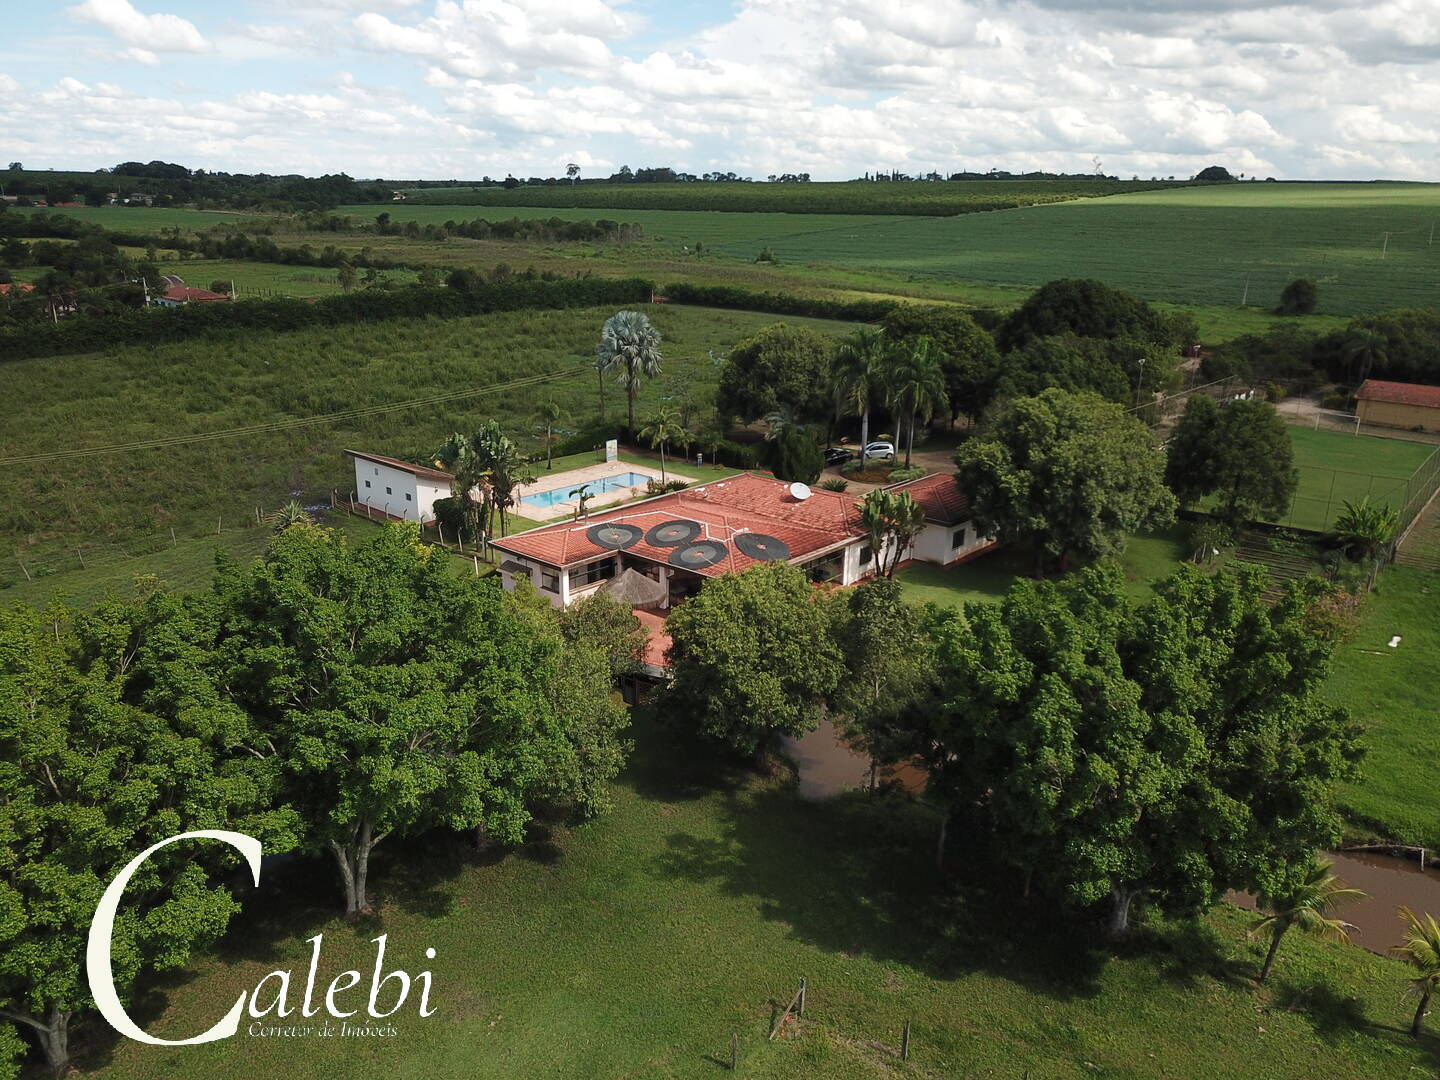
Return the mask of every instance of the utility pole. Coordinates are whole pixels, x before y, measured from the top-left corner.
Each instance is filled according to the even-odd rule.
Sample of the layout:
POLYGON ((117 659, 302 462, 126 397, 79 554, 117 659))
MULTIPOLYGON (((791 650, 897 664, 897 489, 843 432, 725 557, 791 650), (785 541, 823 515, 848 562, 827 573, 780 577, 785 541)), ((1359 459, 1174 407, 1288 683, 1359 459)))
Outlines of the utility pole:
POLYGON ((1241 306, 1243 307, 1247 305, 1248 297, 1248 290, 1250 275, 1246 274, 1244 289, 1242 295, 1242 302, 1241 306))

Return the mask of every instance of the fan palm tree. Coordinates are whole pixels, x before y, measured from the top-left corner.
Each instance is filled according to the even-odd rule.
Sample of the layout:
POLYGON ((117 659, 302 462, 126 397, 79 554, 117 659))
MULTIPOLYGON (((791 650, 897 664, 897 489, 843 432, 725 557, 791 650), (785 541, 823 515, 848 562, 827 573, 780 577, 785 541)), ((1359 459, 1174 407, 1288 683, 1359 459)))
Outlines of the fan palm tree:
POLYGON ((869 444, 869 425, 872 406, 883 398, 885 371, 890 347, 882 328, 866 326, 861 328, 840 343, 836 351, 833 368, 836 379, 837 404, 845 413, 861 416, 861 431, 859 468, 864 471, 866 459, 865 447, 869 444))
POLYGON ((1352 366, 1352 370, 1357 370, 1357 385, 1365 381, 1377 363, 1382 365, 1387 361, 1388 340, 1385 336, 1373 330, 1357 329, 1348 334, 1345 341, 1345 358, 1352 366))
POLYGON ((689 433, 680 422, 674 409, 668 406, 661 408, 649 422, 638 433, 639 437, 647 440, 652 448, 658 448, 660 453, 662 474, 662 484, 667 481, 666 460, 666 449, 668 444, 686 437, 689 433))
POLYGON ((566 418, 565 410, 552 399, 548 399, 539 405, 536 414, 545 431, 545 441, 547 453, 547 472, 553 468, 553 450, 555 438, 555 427, 566 418))
POLYGON ((1269 912, 1250 933, 1252 937, 1268 930, 1271 935, 1270 945, 1257 981, 1264 982, 1271 971, 1281 940, 1287 931, 1293 927, 1325 939, 1348 943, 1348 932, 1354 926, 1331 916, 1339 908, 1367 898, 1363 891, 1344 886, 1331 871, 1331 864, 1313 856, 1310 863, 1301 870, 1300 875, 1272 894, 1263 893, 1256 898, 1259 906, 1269 912))
POLYGON ((635 402, 644 379, 657 377, 661 372, 660 333, 643 313, 624 309, 605 321, 597 351, 597 361, 604 373, 613 375, 627 395, 629 431, 635 432, 635 402))
POLYGON ((1440 984, 1440 925, 1434 916, 1427 914, 1417 915, 1407 907, 1402 906, 1398 911, 1407 924, 1405 940, 1391 950, 1412 966, 1416 973, 1410 982, 1421 998, 1411 1026, 1411 1037, 1418 1039, 1431 996, 1440 984))
POLYGON ((887 403, 897 416, 908 418, 908 433, 905 451, 905 466, 910 466, 916 425, 920 418, 927 422, 948 404, 944 373, 938 353, 928 338, 920 337, 897 347, 887 379, 887 403))

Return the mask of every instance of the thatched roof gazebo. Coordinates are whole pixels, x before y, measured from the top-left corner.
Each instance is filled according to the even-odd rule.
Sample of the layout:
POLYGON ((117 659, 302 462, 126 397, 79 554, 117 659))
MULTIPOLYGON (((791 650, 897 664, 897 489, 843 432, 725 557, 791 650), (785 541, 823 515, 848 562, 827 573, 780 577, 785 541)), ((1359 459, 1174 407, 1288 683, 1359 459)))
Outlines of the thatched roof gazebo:
POLYGON ((666 585, 632 568, 627 568, 623 572, 609 580, 601 590, 617 601, 629 607, 650 607, 660 605, 668 596, 668 589, 666 585))

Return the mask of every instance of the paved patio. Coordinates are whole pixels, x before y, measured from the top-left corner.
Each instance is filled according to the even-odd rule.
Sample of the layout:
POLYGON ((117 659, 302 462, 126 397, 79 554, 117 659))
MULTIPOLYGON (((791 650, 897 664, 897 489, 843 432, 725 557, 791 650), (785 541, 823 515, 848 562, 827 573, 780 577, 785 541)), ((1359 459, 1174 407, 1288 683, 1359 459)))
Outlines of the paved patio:
MULTIPOLYGON (((633 474, 647 478, 640 483, 597 493, 588 501, 588 509, 594 510, 646 495, 646 481, 662 479, 660 470, 646 465, 629 464, 618 460, 555 473, 542 474, 536 482, 518 487, 515 492, 516 504, 513 511, 531 520, 548 522, 573 516, 578 507, 578 499, 558 502, 545 506, 524 502, 527 496, 563 489, 567 493, 585 484, 596 484, 606 478, 633 474)), ((665 479, 693 483, 696 478, 666 469, 665 479)))

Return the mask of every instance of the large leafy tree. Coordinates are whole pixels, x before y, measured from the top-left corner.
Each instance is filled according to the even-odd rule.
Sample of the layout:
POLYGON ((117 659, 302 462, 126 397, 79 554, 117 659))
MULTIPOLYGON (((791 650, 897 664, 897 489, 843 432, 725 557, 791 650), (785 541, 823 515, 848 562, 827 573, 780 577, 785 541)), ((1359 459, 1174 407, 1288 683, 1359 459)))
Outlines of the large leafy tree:
POLYGON ((920 337, 894 346, 889 368, 886 373, 887 403, 895 415, 906 422, 905 465, 910 467, 917 422, 927 422, 947 405, 945 377, 939 352, 928 338, 920 337))
POLYGON ((474 828, 505 842, 519 842, 530 816, 528 801, 558 774, 573 768, 573 748, 548 684, 564 677, 560 637, 538 634, 531 622, 514 618, 501 589, 453 573, 443 552, 420 543, 414 525, 391 524, 372 539, 353 548, 342 535, 312 527, 294 527, 276 538, 265 557, 249 567, 224 566, 215 587, 221 622, 219 655, 226 685, 267 737, 286 772, 288 791, 305 818, 307 847, 333 856, 344 890, 347 916, 369 909, 368 872, 371 853, 382 841, 435 827, 474 828))
POLYGON ((1070 556, 1099 557, 1121 551, 1127 533, 1165 525, 1173 519, 1176 500, 1163 483, 1164 457, 1144 425, 1126 414, 1122 407, 1092 394, 1050 389, 1036 396, 1010 401, 992 417, 980 435, 964 443, 956 454, 959 484, 971 499, 976 525, 982 534, 1034 546, 1037 572, 1043 572, 1049 559, 1064 567, 1070 556))
POLYGON ((949 306, 925 304, 899 304, 883 318, 882 326, 889 340, 897 342, 910 341, 923 337, 931 341, 941 363, 951 423, 962 414, 977 418, 989 403, 1000 368, 1000 357, 993 337, 964 312, 949 306))
POLYGON ((628 429, 633 433, 636 427, 635 406, 639 391, 645 379, 659 377, 662 368, 661 335, 642 312, 623 310, 608 318, 603 325, 600 340, 597 346, 597 364, 603 373, 613 376, 627 396, 628 429))
POLYGON ((1093 569, 1059 583, 1018 582, 1000 605, 970 604, 965 623, 953 620, 938 627, 945 707, 926 713, 913 745, 930 759, 936 794, 992 831, 1013 863, 1048 892, 1077 905, 1108 902, 1110 932, 1125 933, 1137 899, 1174 913, 1195 913, 1234 887, 1275 895, 1317 848, 1335 842, 1340 825, 1330 795, 1336 781, 1353 778, 1361 750, 1349 715, 1321 700, 1329 649, 1303 627, 1308 597, 1297 587, 1271 609, 1263 605, 1259 572, 1208 576, 1188 567, 1158 587, 1155 598, 1137 609, 1128 604, 1118 569, 1093 569))
POLYGON ((757 335, 734 346, 721 369, 716 398, 717 410, 725 417, 737 417, 749 423, 773 413, 787 413, 804 422, 824 422, 832 413, 832 343, 827 337, 809 328, 780 323, 763 328, 757 335))
POLYGON ((1211 495, 1217 499, 1212 513, 1233 529, 1258 517, 1278 517, 1286 511, 1299 483, 1289 432, 1272 404, 1258 400, 1239 400, 1218 404, 1209 396, 1199 395, 1190 399, 1171 439, 1167 454, 1165 480, 1182 503, 1192 503, 1211 495))
POLYGON ((1069 334, 1082 338, 1138 338, 1174 346, 1189 346, 1194 333, 1190 326, 1175 324, 1137 297, 1094 280, 1062 279, 1047 283, 1033 293, 1002 325, 997 335, 999 347, 1006 353, 1036 338, 1069 334))
POLYGON ((831 622, 821 594, 810 585, 803 570, 781 563, 770 563, 708 581, 698 595, 676 609, 666 623, 673 642, 667 654, 672 679, 664 697, 668 712, 743 753, 764 754, 780 735, 797 736, 816 727, 827 695, 834 691, 844 671, 831 631, 831 622))
MULTIPOLYGON (((263 737, 218 687, 209 672, 215 627, 208 605, 156 593, 131 600, 111 599, 85 616, 53 606, 43 614, 20 608, 0 613, 0 887, 0 1016, 29 1028, 57 1076, 68 1069, 71 1019, 93 1005, 83 962, 90 925, 102 892, 130 860, 155 843, 196 829, 230 829, 256 836, 273 852, 293 847, 299 827, 295 812, 278 806, 278 763, 267 759, 263 737)), ((220 844, 167 847, 142 865, 128 886, 112 940, 112 968, 123 1001, 142 973, 177 968, 223 933, 238 904, 227 889, 211 887, 211 874, 232 863, 234 853, 220 844)))

